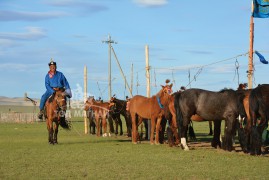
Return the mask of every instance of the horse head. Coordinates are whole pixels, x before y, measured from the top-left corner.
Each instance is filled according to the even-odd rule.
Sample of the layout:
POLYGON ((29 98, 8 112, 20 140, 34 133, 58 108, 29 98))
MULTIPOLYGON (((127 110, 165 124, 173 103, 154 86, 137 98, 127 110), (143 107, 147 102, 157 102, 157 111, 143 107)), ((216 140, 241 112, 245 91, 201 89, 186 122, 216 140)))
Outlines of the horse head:
POLYGON ((162 89, 162 91, 161 89, 162 94, 167 95, 171 95, 173 91, 172 90, 173 83, 169 84, 171 85, 164 85, 166 86, 161 85, 162 89))
POLYGON ((54 98, 56 102, 58 107, 60 110, 64 110, 65 112, 67 104, 66 101, 66 96, 65 89, 63 88, 56 88, 55 91, 54 98))
POLYGON ((84 110, 87 111, 88 111, 93 104, 94 104, 95 100, 93 96, 89 96, 86 101, 84 105, 84 110))
POLYGON ((117 109, 116 104, 115 100, 116 102, 116 97, 117 96, 113 95, 110 100, 109 103, 109 108, 111 111, 115 111, 117 109))

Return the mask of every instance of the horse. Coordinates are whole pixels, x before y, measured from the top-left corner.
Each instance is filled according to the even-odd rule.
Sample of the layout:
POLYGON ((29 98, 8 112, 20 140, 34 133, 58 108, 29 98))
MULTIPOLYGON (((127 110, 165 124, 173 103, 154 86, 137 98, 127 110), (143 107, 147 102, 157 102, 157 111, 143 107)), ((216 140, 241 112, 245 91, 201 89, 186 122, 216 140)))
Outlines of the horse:
MULTIPOLYGON (((132 129, 132 122, 130 114, 126 109, 127 103, 129 100, 128 96, 125 98, 128 100, 123 100, 117 99, 115 95, 110 99, 111 111, 113 115, 114 112, 119 119, 121 114, 125 119, 127 130, 127 136, 130 137, 131 137, 132 129)), ((145 140, 146 139, 148 139, 148 134, 147 132, 148 128, 148 124, 147 119, 142 119, 138 121, 142 123, 143 121, 146 132, 145 140)), ((140 138, 141 140, 142 138, 142 133, 141 131, 140 138)), ((139 123, 138 126, 140 125, 139 123)))
POLYGON ((262 139, 262 133, 268 123, 269 115, 269 84, 262 84, 253 89, 250 93, 249 100, 249 111, 251 119, 252 126, 251 130, 251 134, 250 145, 251 155, 260 155, 261 153, 262 139))
POLYGON ((156 126, 156 134, 155 143, 159 145, 159 136, 160 124, 162 117, 164 114, 164 109, 163 111, 164 106, 168 104, 172 90, 172 85, 174 84, 172 84, 168 85, 162 86, 162 89, 155 95, 149 98, 139 95, 137 95, 130 99, 130 100, 127 105, 127 109, 130 113, 132 121, 132 142, 133 144, 137 144, 138 129, 137 124, 137 115, 141 118, 150 119, 151 121, 150 143, 150 144, 154 144, 154 138, 155 124, 156 126), (157 125, 156 123, 157 120, 157 125))
POLYGON ((86 112, 87 116, 88 120, 89 118, 89 122, 90 134, 94 135, 95 133, 96 135, 95 130, 96 128, 94 116, 94 112, 90 107, 89 110, 86 112))
MULTIPOLYGON (((111 105, 107 102, 96 101, 94 98, 95 97, 89 97, 85 103, 84 110, 87 111, 88 111, 90 107, 94 112, 95 119, 96 123, 97 133, 95 134, 99 137, 101 135, 100 118, 103 120, 101 120, 102 124, 103 132, 104 132, 103 137, 106 137, 107 135, 107 123, 106 118, 109 112, 110 106, 111 105)), ((110 132, 108 135, 110 136, 110 132)))
POLYGON ((120 126, 120 135, 123 135, 122 122, 120 115, 121 115, 125 118, 127 130, 127 136, 130 137, 131 135, 131 121, 129 117, 128 116, 126 109, 126 101, 118 99, 117 99, 115 95, 112 96, 110 100, 110 107, 111 112, 110 113, 115 121, 116 127, 116 132, 114 133, 118 134, 118 126, 120 126))
POLYGON ((59 125, 65 129, 70 129, 70 124, 65 120, 66 104, 67 106, 66 100, 66 96, 64 88, 56 88, 55 92, 50 96, 46 102, 45 107, 45 116, 48 133, 48 140, 49 144, 58 144, 58 137, 57 139, 58 133, 58 129, 59 125))
MULTIPOLYGON (((176 111, 177 122, 179 126, 178 130, 180 134, 182 148, 185 150, 189 150, 186 141, 186 131, 190 120, 192 116, 196 114, 203 119, 210 120, 214 120, 214 134, 219 140, 220 133, 220 129, 221 121, 225 119, 225 133, 222 148, 228 151, 232 151, 233 145, 232 139, 234 135, 235 131, 236 119, 238 116, 240 111, 239 108, 242 109, 237 92, 230 89, 222 90, 218 92, 209 91, 201 89, 189 89, 179 93, 175 93, 175 104, 174 104, 176 111)), ((214 140, 217 141, 217 139, 214 140)))

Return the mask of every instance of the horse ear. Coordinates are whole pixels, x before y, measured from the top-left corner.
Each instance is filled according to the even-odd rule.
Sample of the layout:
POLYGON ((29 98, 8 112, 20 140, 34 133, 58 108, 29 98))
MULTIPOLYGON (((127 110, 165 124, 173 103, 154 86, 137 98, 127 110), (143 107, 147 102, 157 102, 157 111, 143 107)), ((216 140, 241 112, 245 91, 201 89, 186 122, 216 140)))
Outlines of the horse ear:
POLYGON ((173 84, 172 82, 169 86, 170 86, 171 89, 173 85, 173 84))
POLYGON ((161 85, 162 88, 165 88, 163 87, 165 86, 161 85))

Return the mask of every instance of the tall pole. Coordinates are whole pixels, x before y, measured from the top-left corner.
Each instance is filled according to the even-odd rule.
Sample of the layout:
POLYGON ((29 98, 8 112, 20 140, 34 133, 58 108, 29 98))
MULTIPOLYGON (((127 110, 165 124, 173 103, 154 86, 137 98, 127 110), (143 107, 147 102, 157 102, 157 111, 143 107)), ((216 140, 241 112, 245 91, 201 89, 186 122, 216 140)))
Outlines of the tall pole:
POLYGON ((133 91, 133 62, 131 65, 131 89, 130 87, 131 90, 131 94, 133 91))
MULTIPOLYGON (((149 58, 149 48, 147 44, 145 47, 145 51, 146 67, 146 71, 147 87, 147 96, 149 99, 150 95, 150 73, 149 58)), ((148 130, 147 134, 148 132, 148 136, 150 139, 151 125, 151 121, 148 120, 148 130)))
POLYGON ((120 64, 117 57, 113 47, 110 49, 112 49, 114 56, 116 60, 118 66, 120 70, 122 76, 124 80, 124 82, 125 82, 128 89, 131 97, 133 97, 131 90, 127 81, 126 82, 126 78, 124 74, 120 64))
MULTIPOLYGON (((250 25, 250 41, 249 50, 248 67, 248 88, 251 89, 252 89, 253 85, 252 83, 253 77, 253 52, 254 36, 254 19, 252 14, 251 14, 250 25)), ((253 0, 252 3, 252 12, 253 14, 253 8, 254 8, 253 4, 253 0)))
POLYGON ((103 43, 107 43, 108 45, 108 83, 109 87, 108 92, 108 98, 111 99, 112 90, 110 89, 112 89, 111 86, 112 86, 111 83, 111 43, 117 43, 112 40, 111 39, 110 33, 108 36, 108 40, 104 41, 103 42, 103 43))
MULTIPOLYGON (((85 64, 84 69, 84 102, 86 102, 87 98, 87 67, 85 64)), ((88 134, 88 123, 86 111, 84 111, 84 122, 85 134, 88 134)))
POLYGON ((145 51, 146 65, 146 72, 147 86, 147 97, 150 97, 150 73, 149 58, 149 48, 147 44, 145 47, 145 51))

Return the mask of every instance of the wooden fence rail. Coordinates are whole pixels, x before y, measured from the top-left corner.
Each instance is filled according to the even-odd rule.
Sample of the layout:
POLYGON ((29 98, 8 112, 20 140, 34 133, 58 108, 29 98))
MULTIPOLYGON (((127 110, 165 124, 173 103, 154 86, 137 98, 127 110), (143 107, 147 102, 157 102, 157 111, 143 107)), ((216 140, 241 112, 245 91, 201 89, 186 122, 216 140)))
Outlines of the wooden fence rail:
POLYGON ((37 118, 37 113, 16 113, 18 112, 4 113, 0 112, 0 122, 3 123, 3 122, 6 123, 29 123, 39 121, 38 116, 37 118))

